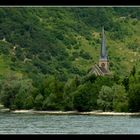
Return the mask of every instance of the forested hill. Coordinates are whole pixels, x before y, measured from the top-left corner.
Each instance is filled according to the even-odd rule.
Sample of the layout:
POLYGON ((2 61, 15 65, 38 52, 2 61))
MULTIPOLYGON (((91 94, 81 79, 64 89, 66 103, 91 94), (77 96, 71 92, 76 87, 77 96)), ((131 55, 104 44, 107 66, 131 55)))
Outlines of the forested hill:
POLYGON ((95 64, 93 63, 98 63, 99 55, 99 51, 101 44, 101 27, 104 26, 105 28, 107 48, 109 59, 110 64, 110 68, 112 72, 121 75, 125 75, 130 72, 133 66, 135 65, 138 71, 140 67, 139 59, 140 61, 140 20, 140 8, 136 7, 107 7, 84 7, 40 7, 16 7, 11 8, 9 7, 0 8, 0 75, 3 79, 9 72, 14 72, 20 77, 26 76, 31 78, 35 75, 53 75, 63 81, 67 80, 70 77, 77 75, 82 76, 86 75, 88 70, 95 64))

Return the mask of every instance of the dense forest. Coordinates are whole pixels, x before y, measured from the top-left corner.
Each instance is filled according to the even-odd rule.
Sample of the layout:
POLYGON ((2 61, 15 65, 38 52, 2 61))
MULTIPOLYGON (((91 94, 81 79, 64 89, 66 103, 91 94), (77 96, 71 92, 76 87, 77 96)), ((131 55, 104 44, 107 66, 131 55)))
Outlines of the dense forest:
POLYGON ((0 102, 6 107, 12 109, 25 109, 48 110, 61 110, 65 111, 69 110, 88 111, 97 110, 123 112, 136 112, 140 110, 140 38, 139 39, 140 31, 140 7, 31 7, 1 7, 0 10, 0 102), (99 61, 99 55, 101 44, 101 28, 103 25, 105 29, 107 49, 110 69, 112 76, 106 76, 104 77, 92 75, 88 75, 88 71, 93 65, 99 61))

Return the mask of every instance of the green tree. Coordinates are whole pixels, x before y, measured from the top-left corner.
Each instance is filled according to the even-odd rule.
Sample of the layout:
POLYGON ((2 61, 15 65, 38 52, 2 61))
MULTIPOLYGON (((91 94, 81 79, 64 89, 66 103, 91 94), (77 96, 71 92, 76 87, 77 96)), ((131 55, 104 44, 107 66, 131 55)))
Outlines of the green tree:
POLYGON ((23 105, 23 108, 26 109, 33 109, 34 107, 34 99, 30 94, 26 99, 23 105))
POLYGON ((93 110, 94 106, 95 102, 94 104, 94 100, 93 91, 91 89, 91 85, 93 85, 89 82, 87 83, 86 83, 82 85, 80 85, 74 93, 74 97, 73 101, 74 109, 78 110, 79 111, 89 111, 93 110))
POLYGON ((102 87, 100 91, 98 96, 97 103, 100 109, 102 109, 104 111, 112 111, 113 109, 113 98, 114 94, 113 96, 113 91, 111 87, 106 86, 102 86, 102 87))
POLYGON ((123 80, 122 83, 124 86, 127 92, 129 89, 129 77, 126 76, 123 80))
POLYGON ((140 84, 138 83, 135 83, 133 84, 130 85, 129 93, 129 97, 128 95, 129 99, 128 101, 130 102, 128 102, 129 104, 129 111, 132 112, 139 112, 140 110, 140 84))
POLYGON ((1 92, 1 101, 4 106, 8 108, 13 109, 12 107, 17 93, 19 89, 20 85, 19 81, 14 81, 10 82, 10 83, 6 81, 4 84, 3 82, 3 86, 1 92))
POLYGON ((72 79, 69 79, 66 83, 64 87, 64 110, 73 110, 73 102, 74 94, 73 94, 76 90, 79 84, 78 79, 76 78, 72 79))
POLYGON ((38 110, 42 110, 43 102, 44 99, 43 96, 39 93, 36 97, 34 101, 34 108, 38 110))
POLYGON ((63 105, 64 99, 63 95, 64 91, 63 92, 64 87, 64 83, 59 81, 54 77, 50 77, 50 80, 49 78, 47 82, 46 80, 46 86, 44 92, 45 101, 43 103, 43 109, 46 110, 51 110, 49 109, 56 110, 54 109, 59 110, 63 109, 63 105))
POLYGON ((125 90, 124 86, 115 84, 115 86, 114 84, 112 88, 114 96, 113 99, 113 110, 117 112, 127 112, 128 110, 128 96, 125 90))
POLYGON ((25 79, 20 81, 20 86, 15 98, 14 103, 15 107, 18 109, 29 109, 33 108, 34 104, 33 99, 34 101, 34 98, 38 93, 37 87, 36 89, 32 84, 32 80, 30 79, 25 79))

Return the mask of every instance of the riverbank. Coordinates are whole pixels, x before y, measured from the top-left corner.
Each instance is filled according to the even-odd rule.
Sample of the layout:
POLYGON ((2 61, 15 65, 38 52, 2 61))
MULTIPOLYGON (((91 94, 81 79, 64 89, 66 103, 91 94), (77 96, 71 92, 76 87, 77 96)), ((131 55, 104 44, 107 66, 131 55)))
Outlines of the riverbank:
POLYGON ((58 115, 95 115, 110 116, 140 116, 140 112, 132 113, 126 112, 128 113, 124 112, 102 112, 98 111, 84 112, 70 111, 43 111, 29 110, 16 110, 14 111, 9 111, 12 113, 22 113, 37 114, 43 114, 58 115))
POLYGON ((3 108, 5 107, 2 105, 0 105, 0 112, 5 112, 16 113, 21 114, 19 113, 32 114, 42 114, 57 115, 96 115, 100 116, 98 115, 107 116, 140 116, 140 112, 133 113, 127 112, 103 112, 99 110, 87 112, 70 111, 39 111, 31 109, 32 110, 11 110, 7 108, 3 108))

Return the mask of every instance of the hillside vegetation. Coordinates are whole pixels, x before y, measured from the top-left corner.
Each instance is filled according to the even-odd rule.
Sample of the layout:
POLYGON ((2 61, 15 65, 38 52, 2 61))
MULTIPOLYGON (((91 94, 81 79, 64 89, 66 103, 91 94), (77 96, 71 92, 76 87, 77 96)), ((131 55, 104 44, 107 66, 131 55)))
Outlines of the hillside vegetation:
MULTIPOLYGON (((77 107, 79 101, 86 98, 79 93, 87 94, 85 93, 90 89, 87 102, 91 99, 93 99, 92 105, 84 109, 78 109, 81 110, 88 110, 100 107, 100 98, 104 95, 104 90, 113 93, 115 89, 122 89, 121 92, 124 98, 127 96, 125 92, 129 91, 126 77, 130 76, 130 72, 134 77, 135 73, 140 74, 140 27, 140 7, 60 7, 11 7, 0 7, 0 58, 1 98, 6 107, 22 109, 20 108, 32 108, 34 105, 36 109, 65 109, 71 110, 79 107, 77 107), (112 80, 120 86, 113 86, 114 83, 109 83, 107 79, 99 77, 99 78, 92 77, 91 79, 86 79, 86 75, 88 74, 88 70, 96 63, 98 63, 101 44, 101 29, 103 25, 105 29, 106 40, 110 69, 114 76, 112 80), (101 91, 100 90, 102 86, 111 86, 110 89, 103 87, 101 91), (123 85, 125 87, 118 87, 123 85)), ((131 82, 133 81, 131 77, 131 82)))
POLYGON ((139 15, 140 9, 131 7, 129 8, 100 8, 102 7, 94 8, 78 8, 58 7, 54 8, 50 7, 39 8, 10 8, 0 8, 0 56, 0 71, 1 76, 4 76, 5 71, 9 71, 9 70, 17 72, 23 75, 42 74, 44 75, 49 74, 55 75, 59 77, 59 79, 65 80, 74 75, 78 75, 82 76, 86 74, 88 70, 95 64, 93 63, 98 63, 99 55, 99 51, 101 43, 101 27, 104 26, 106 33, 106 39, 111 71, 112 71, 120 75, 123 75, 130 71, 133 65, 137 65, 138 69, 140 67, 138 63, 140 58, 140 41, 139 37, 140 33, 139 25, 140 25, 139 19, 139 15))

